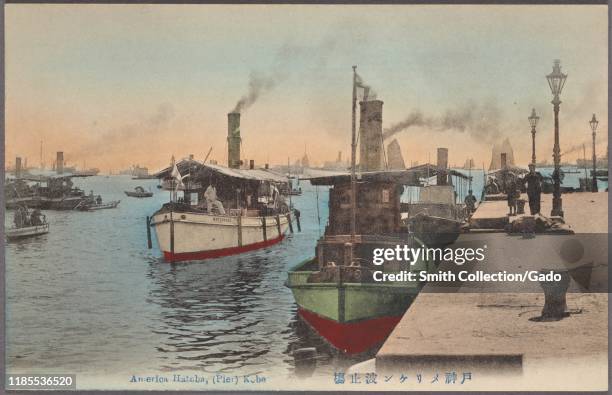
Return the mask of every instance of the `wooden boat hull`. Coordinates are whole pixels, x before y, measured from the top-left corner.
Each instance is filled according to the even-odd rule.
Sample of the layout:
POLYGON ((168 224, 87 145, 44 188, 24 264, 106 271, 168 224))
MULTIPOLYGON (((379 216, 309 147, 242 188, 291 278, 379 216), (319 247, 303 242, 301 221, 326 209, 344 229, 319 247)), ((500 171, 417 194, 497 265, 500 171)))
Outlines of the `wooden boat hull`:
POLYGON ((10 199, 6 201, 6 209, 13 209, 24 205, 30 208, 35 208, 55 210, 72 210, 76 208, 84 201, 84 197, 80 196, 73 196, 61 198, 53 198, 34 196, 35 197, 17 198, 10 199))
POLYGON ((109 209, 116 208, 120 202, 121 201, 111 201, 113 202, 97 205, 83 206, 82 210, 85 211, 95 211, 105 209, 109 209))
POLYGON ((20 228, 13 228, 9 229, 5 232, 7 239, 12 240, 24 238, 37 236, 48 233, 49 229, 49 224, 42 224, 44 225, 26 227, 20 228))
POLYGON ((209 259, 239 254, 258 249, 265 248, 281 241, 289 227, 289 215, 258 217, 219 215, 210 215, 206 213, 186 212, 175 212, 171 214, 166 211, 153 214, 151 225, 155 228, 158 243, 166 261, 174 262, 181 261, 209 259), (174 240, 174 248, 172 251, 171 240, 171 215, 173 224, 174 240), (266 227, 262 226, 265 217, 266 227))
POLYGON ((302 264, 289 272, 286 285, 291 289, 298 307, 298 315, 333 347, 347 354, 356 354, 365 352, 382 343, 395 327, 418 293, 419 285, 415 283, 308 283, 307 279, 314 271, 301 270, 302 264))
POLYGON ((462 226, 462 222, 457 220, 428 215, 421 213, 407 220, 410 231, 416 235, 424 244, 430 247, 436 247, 445 246, 454 243, 460 235, 462 226))
POLYGON ((15 209, 21 206, 26 206, 30 208, 40 208, 42 205, 42 198, 38 196, 29 196, 31 197, 11 198, 6 200, 5 205, 6 209, 15 209))
POLYGON ((143 198, 152 197, 154 193, 150 192, 138 192, 124 191, 125 194, 129 197, 143 198))

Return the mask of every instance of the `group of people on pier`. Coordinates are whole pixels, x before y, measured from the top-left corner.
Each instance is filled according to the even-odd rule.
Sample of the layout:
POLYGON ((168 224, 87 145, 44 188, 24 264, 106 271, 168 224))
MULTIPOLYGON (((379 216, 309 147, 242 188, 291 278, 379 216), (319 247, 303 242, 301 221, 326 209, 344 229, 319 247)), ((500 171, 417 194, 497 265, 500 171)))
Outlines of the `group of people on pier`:
POLYGON ((530 212, 531 216, 540 213, 540 207, 543 179, 542 175, 535 171, 535 164, 529 164, 529 172, 521 178, 512 176, 507 172, 502 173, 502 177, 506 177, 503 181, 509 209, 509 215, 515 215, 519 214, 517 207, 518 207, 522 189, 525 188, 527 194, 530 212))

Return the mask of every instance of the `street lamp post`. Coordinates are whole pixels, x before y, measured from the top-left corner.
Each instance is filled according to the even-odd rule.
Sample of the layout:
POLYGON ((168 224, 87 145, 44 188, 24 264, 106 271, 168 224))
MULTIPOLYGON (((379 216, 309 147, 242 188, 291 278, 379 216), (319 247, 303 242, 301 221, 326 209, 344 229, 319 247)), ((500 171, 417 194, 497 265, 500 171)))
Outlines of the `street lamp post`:
POLYGON ((554 143, 553 152, 554 166, 553 179, 554 183, 551 216, 556 216, 563 217, 562 201, 560 187, 560 156, 559 133, 559 122, 558 115, 561 102, 559 98, 568 75, 561 72, 560 60, 554 60, 553 71, 548 75, 546 77, 553 95, 553 100, 550 102, 553 104, 554 114, 554 143))
POLYGON ((592 159, 593 163, 592 184, 592 192, 598 192, 597 180, 596 175, 596 130, 599 123, 594 113, 590 122, 589 122, 592 132, 593 146, 592 159))
POLYGON ((532 142, 532 163, 535 167, 536 162, 535 143, 536 128, 539 118, 540 117, 536 115, 535 107, 532 111, 531 115, 528 119, 531 126, 532 142))

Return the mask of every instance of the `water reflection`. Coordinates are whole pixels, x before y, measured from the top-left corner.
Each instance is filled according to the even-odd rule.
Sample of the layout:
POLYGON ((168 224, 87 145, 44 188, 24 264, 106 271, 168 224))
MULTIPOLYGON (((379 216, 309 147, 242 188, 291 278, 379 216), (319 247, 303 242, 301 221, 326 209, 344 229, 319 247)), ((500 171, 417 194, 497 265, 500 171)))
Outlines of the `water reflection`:
POLYGON ((279 285, 266 280, 266 273, 274 261, 265 255, 277 255, 272 251, 266 251, 259 255, 250 254, 204 262, 195 262, 170 265, 156 261, 150 263, 147 276, 151 279, 152 287, 148 301, 161 306, 161 321, 154 332, 163 335, 165 339, 157 348, 164 362, 162 368, 167 370, 186 369, 199 369, 210 372, 234 372, 246 369, 251 373, 264 372, 267 355, 275 353, 277 348, 290 333, 278 333, 277 325, 285 319, 291 308, 289 303, 282 302, 285 306, 275 306, 273 289, 279 285))

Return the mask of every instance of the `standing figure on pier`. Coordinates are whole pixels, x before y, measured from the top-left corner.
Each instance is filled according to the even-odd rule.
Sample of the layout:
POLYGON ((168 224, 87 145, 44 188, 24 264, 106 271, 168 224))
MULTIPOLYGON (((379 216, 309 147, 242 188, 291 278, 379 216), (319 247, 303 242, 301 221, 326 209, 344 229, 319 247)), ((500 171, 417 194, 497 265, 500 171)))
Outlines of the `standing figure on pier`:
POLYGON ((540 212, 540 203, 542 188, 542 176, 535 171, 535 164, 529 164, 529 173, 524 176, 523 180, 523 184, 527 184, 527 195, 528 195, 530 211, 531 215, 534 215, 540 212))
POLYGON ((470 189, 467 196, 465 197, 464 202, 466 206, 467 212, 468 210, 468 215, 470 215, 476 210, 475 205, 477 201, 476 197, 473 195, 473 191, 470 189))
POLYGON ((507 199, 509 210, 509 215, 516 215, 517 198, 520 196, 517 193, 517 189, 516 184, 513 178, 508 177, 508 181, 506 183, 506 189, 507 199))

